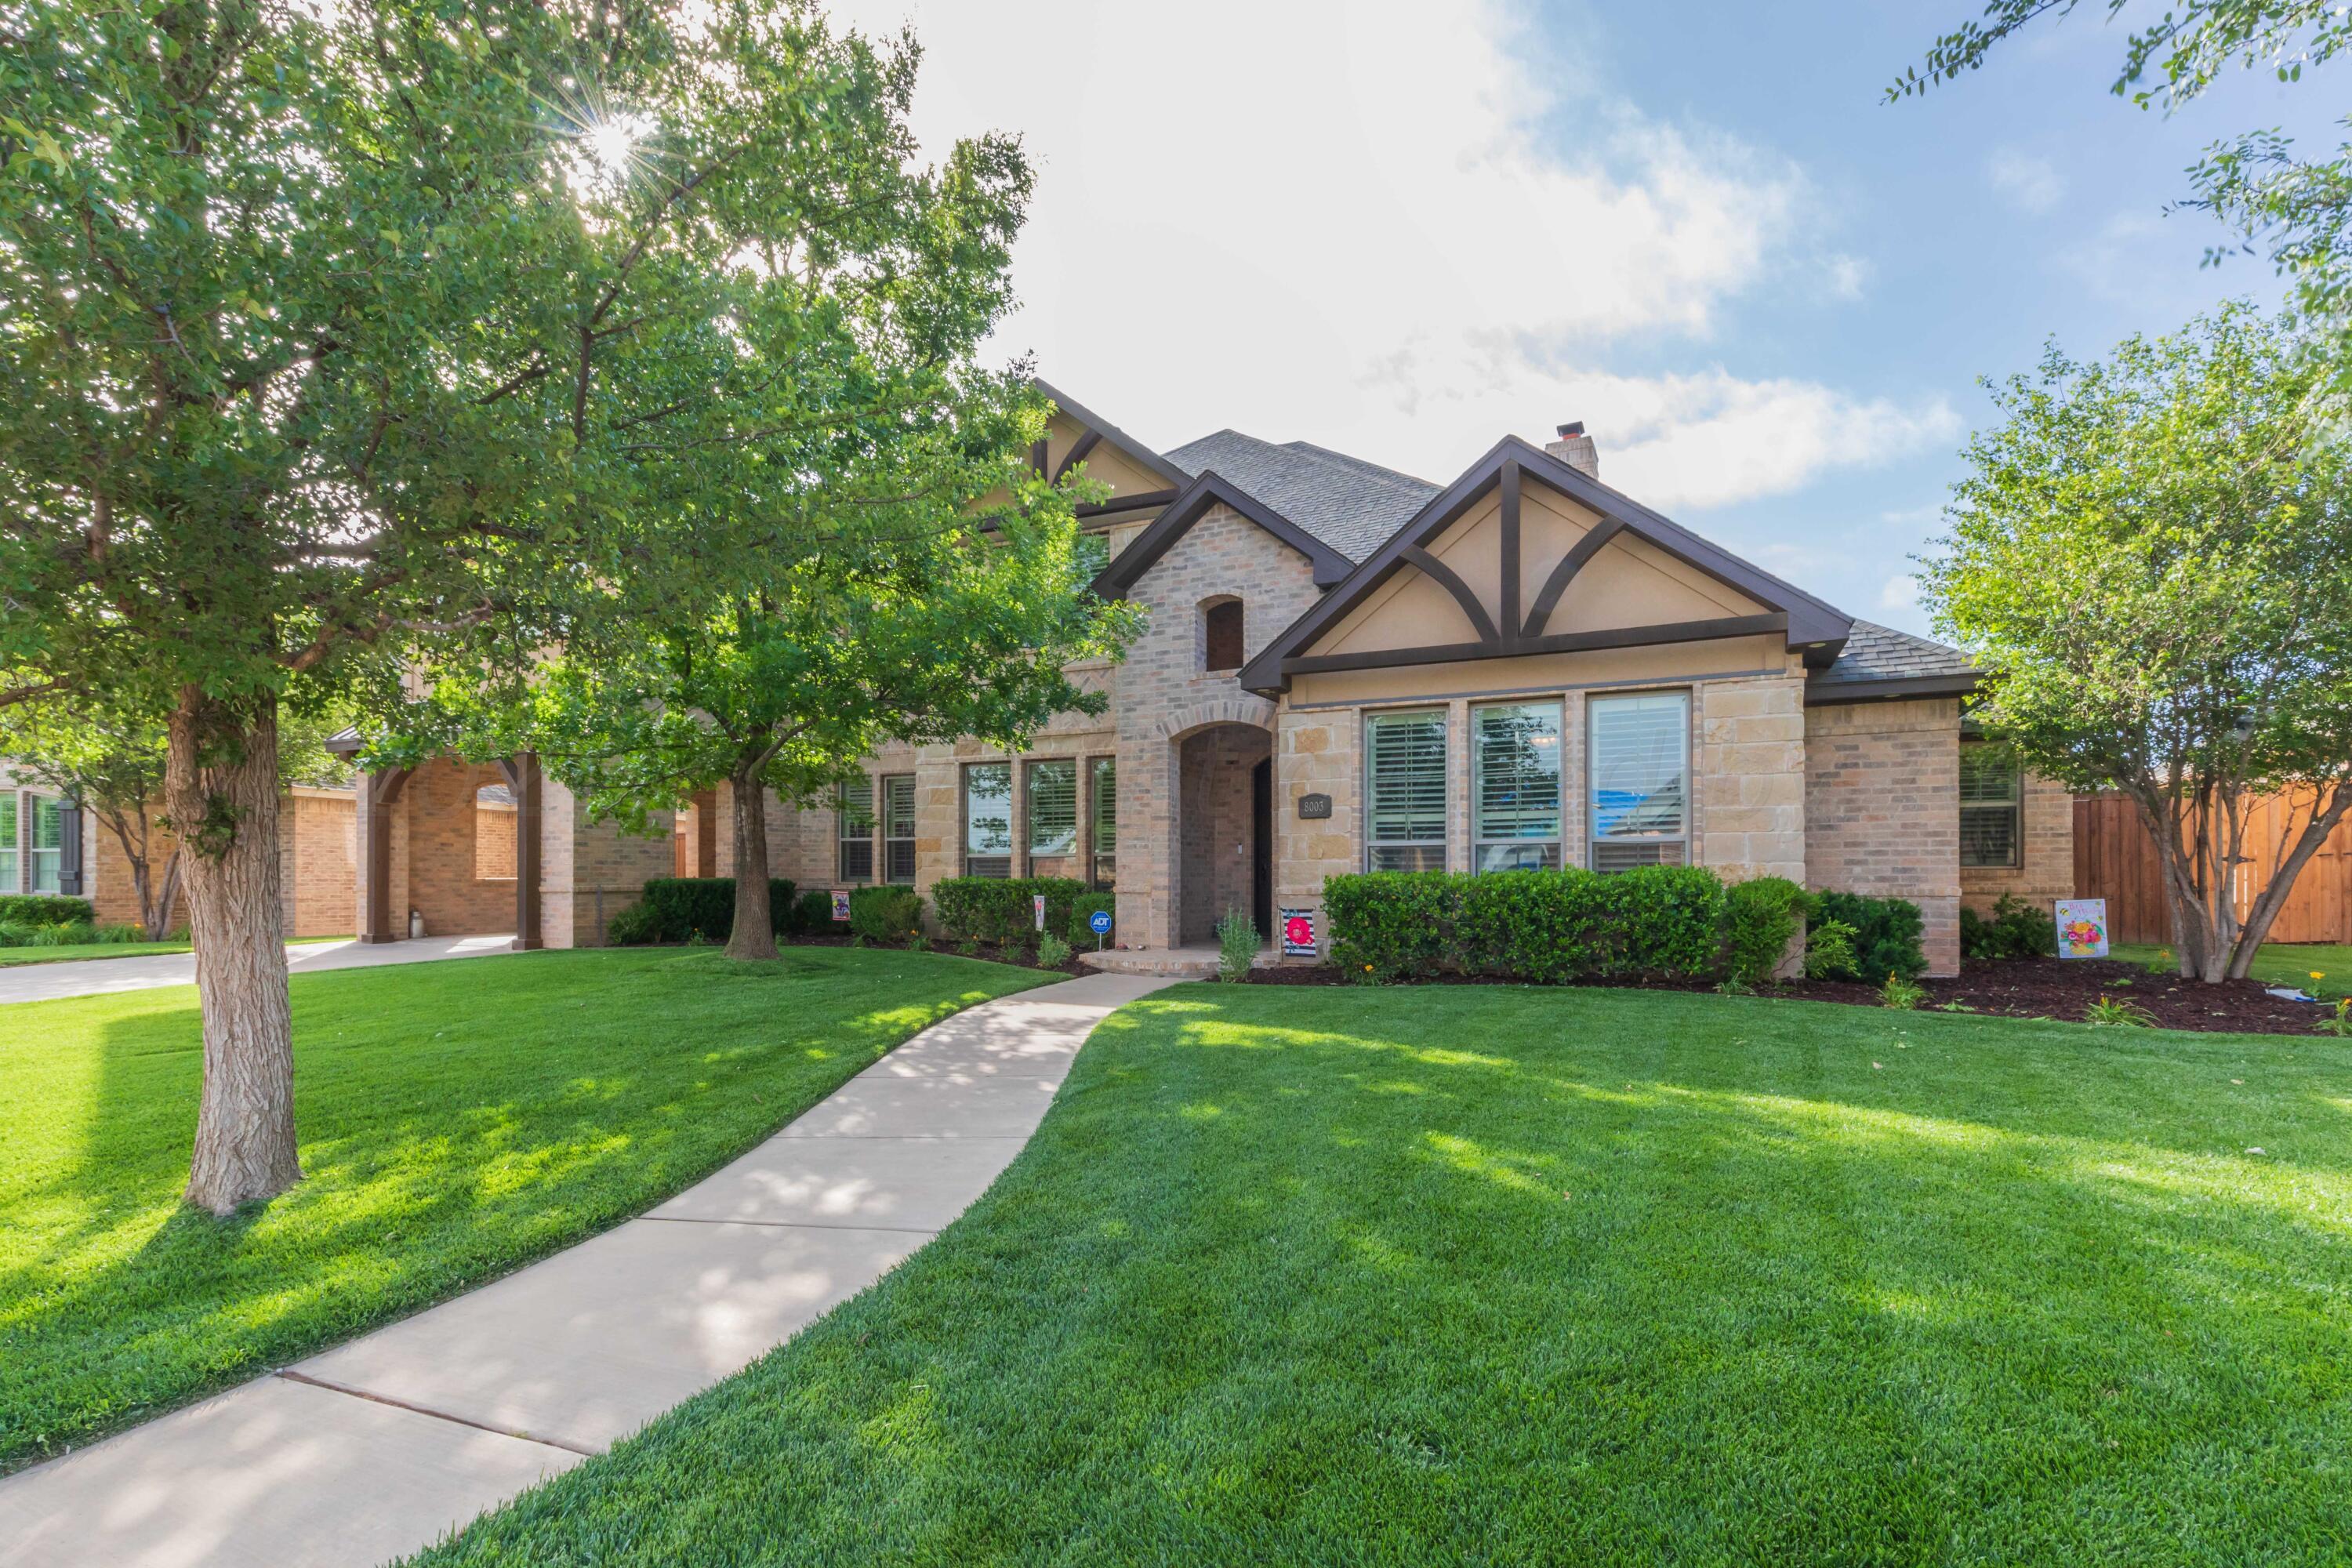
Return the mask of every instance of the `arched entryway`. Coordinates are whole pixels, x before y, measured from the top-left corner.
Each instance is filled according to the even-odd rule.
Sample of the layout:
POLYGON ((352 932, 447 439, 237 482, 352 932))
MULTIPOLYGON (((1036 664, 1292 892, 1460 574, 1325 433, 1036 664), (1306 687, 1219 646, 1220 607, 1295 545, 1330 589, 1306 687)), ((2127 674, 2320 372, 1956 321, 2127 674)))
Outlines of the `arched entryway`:
POLYGON ((1176 740, 1177 939, 1184 946, 1214 942, 1216 924, 1228 910, 1240 909, 1252 916, 1263 941, 1272 925, 1272 737, 1265 728, 1250 723, 1226 722, 1206 725, 1176 740))

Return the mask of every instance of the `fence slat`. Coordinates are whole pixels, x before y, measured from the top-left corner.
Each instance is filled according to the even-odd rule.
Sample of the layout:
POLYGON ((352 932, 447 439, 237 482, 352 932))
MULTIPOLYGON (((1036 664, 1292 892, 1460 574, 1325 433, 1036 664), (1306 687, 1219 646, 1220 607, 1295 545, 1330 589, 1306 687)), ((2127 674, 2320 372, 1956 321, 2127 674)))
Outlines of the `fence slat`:
MULTIPOLYGON (((2111 936, 2120 942, 2164 943, 2171 939, 2157 847, 2129 797, 2113 792, 2076 796, 2074 803, 2074 883, 2078 896, 2106 900, 2111 936)), ((2305 867, 2271 931, 2270 940, 2284 942, 2352 942, 2352 819, 2347 819, 2305 867)), ((2309 816, 2310 803, 2307 794, 2274 796, 2257 803, 2250 814, 2248 858, 2232 889, 2242 919, 2309 816)))

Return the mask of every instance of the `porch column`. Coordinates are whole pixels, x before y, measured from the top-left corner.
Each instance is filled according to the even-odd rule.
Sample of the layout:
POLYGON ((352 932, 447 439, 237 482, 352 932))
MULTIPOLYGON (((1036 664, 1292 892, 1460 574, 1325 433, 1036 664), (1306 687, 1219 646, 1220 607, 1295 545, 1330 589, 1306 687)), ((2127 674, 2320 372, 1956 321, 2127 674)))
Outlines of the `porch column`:
POLYGON ((395 941, 405 935, 405 929, 394 929, 391 906, 391 812, 412 770, 396 768, 361 775, 357 805, 365 893, 361 904, 359 941, 376 945, 395 941))
POLYGON ((515 861, 516 898, 516 931, 510 945, 514 951, 534 951, 544 947, 541 924, 541 776, 535 752, 524 752, 499 763, 517 806, 515 861))

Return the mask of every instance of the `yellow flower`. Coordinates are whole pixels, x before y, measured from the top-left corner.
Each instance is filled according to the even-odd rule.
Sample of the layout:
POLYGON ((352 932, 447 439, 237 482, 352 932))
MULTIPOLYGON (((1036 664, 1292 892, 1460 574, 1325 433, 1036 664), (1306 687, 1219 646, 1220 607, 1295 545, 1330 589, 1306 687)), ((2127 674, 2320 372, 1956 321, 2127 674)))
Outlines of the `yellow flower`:
POLYGON ((1369 973, 1372 971, 1374 966, 1370 963, 1365 963, 1364 968, 1365 972, 1369 973))
POLYGON ((2325 972, 2308 972, 2308 978, 2317 982, 2325 979, 2325 972))

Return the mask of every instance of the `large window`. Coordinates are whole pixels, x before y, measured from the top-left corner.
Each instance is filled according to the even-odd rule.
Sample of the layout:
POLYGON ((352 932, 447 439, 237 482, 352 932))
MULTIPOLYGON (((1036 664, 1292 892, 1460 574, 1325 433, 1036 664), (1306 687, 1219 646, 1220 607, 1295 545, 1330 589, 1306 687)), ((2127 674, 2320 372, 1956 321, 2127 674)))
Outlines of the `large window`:
POLYGON ((1481 872, 1509 869, 1558 869, 1561 863, 1562 813, 1561 781, 1561 709, 1556 702, 1482 706, 1473 710, 1474 772, 1473 798, 1474 868, 1481 872))
POLYGON ((874 877, 876 821, 873 807, 872 785, 869 780, 861 779, 841 784, 837 802, 838 879, 845 883, 871 882, 874 877))
POLYGON ((1442 710, 1372 714, 1366 719, 1367 779, 1366 805, 1367 867, 1370 871, 1420 871, 1446 869, 1446 713, 1442 710))
POLYGON ((2021 863, 2021 773, 2012 758, 2001 747, 1980 741, 1963 741, 1959 750, 1959 808, 1960 865, 1969 868, 2017 868, 2021 863))
POLYGON ((19 854, 19 795, 12 789, 0 789, 0 895, 14 895, 21 890, 21 864, 19 854))
POLYGON ((1685 691, 1594 698, 1588 701, 1591 867, 1610 873, 1642 866, 1687 863, 1689 830, 1689 698, 1685 691))
POLYGON ((882 802, 881 809, 885 879, 890 883, 911 884, 916 880, 915 776, 911 774, 885 775, 880 781, 882 802))
POLYGON ((1114 889, 1117 837, 1116 759, 1107 756, 1091 760, 1091 827, 1092 886, 1100 891, 1114 889))
POLYGON ((1011 876, 1013 846, 1013 773, 1010 762, 967 763, 964 769, 963 808, 966 876, 1003 879, 1011 876))
POLYGON ((1066 857, 1076 853, 1077 830, 1077 764, 1076 759, 1050 759, 1030 763, 1027 774, 1028 851, 1033 859, 1066 857))
POLYGON ((28 795, 26 847, 27 891, 37 894, 58 894, 61 889, 61 869, 63 841, 62 803, 55 796, 28 795))

